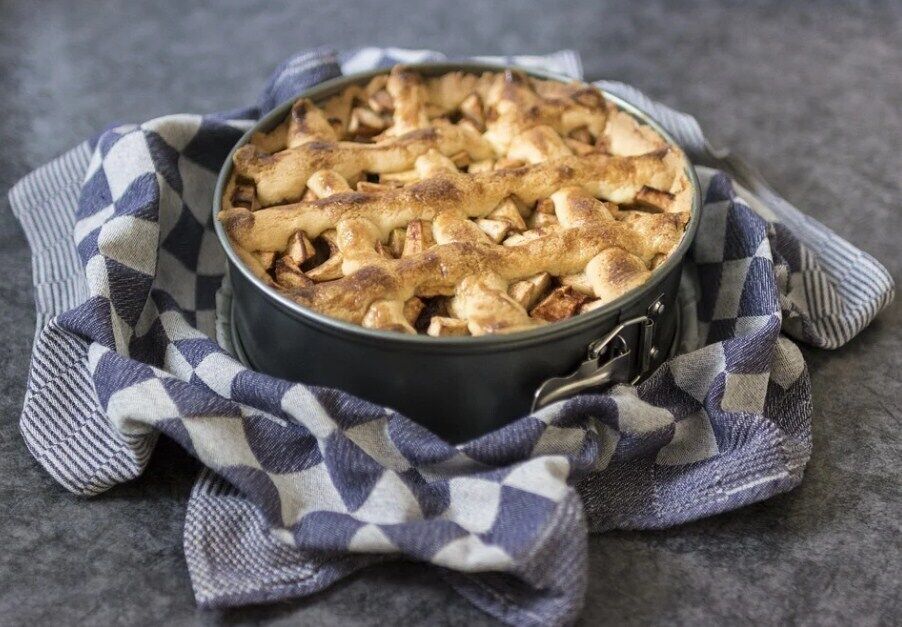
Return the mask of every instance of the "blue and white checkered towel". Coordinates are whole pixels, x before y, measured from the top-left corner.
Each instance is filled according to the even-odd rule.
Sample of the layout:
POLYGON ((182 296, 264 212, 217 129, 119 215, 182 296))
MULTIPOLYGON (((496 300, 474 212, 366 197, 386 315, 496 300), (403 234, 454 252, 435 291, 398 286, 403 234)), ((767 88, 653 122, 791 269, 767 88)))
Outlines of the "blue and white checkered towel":
MULTIPOLYGON (((788 337, 831 349, 851 339, 893 298, 893 282, 880 265, 777 197, 742 200, 726 174, 703 170, 704 206, 686 284, 698 297, 686 316, 688 352, 668 361, 645 383, 563 401, 472 442, 452 447, 396 413, 333 390, 294 384, 247 370, 214 341, 216 301, 226 262, 212 229, 211 203, 215 177, 230 147, 260 114, 323 79, 375 66, 443 57, 431 52, 366 49, 340 55, 320 50, 297 55, 279 68, 254 109, 219 115, 176 115, 109 130, 24 178, 9 195, 33 250, 38 329, 20 426, 33 456, 66 488, 77 494, 94 495, 142 473, 160 432, 174 439, 206 466, 188 502, 184 548, 198 604, 209 608, 307 595, 372 562, 400 556, 435 564, 462 595, 503 621, 520 624, 567 623, 577 616, 586 587, 586 532, 618 528, 660 528, 739 507, 798 485, 811 450, 809 378, 799 350, 788 337)), ((650 101, 627 86, 603 81, 600 85, 638 104, 664 124, 695 159, 705 155, 705 141, 694 119, 650 101)), ((576 54, 565 52, 545 57, 517 57, 506 61, 580 76, 576 54)))

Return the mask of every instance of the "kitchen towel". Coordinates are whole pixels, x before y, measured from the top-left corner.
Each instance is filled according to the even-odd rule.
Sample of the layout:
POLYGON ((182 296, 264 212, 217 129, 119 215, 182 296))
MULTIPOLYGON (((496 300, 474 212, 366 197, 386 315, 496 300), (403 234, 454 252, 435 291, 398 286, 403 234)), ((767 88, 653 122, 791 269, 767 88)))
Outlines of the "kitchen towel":
MULTIPOLYGON (((337 391, 295 384, 247 370, 215 341, 217 291, 222 283, 226 260, 211 226, 214 180, 230 148, 259 115, 319 82, 351 71, 445 57, 429 51, 369 48, 340 54, 320 49, 296 55, 279 67, 254 107, 222 115, 175 115, 110 129, 27 176, 9 194, 32 248, 38 325, 20 428, 31 453, 58 482, 76 494, 93 495, 141 474, 160 432, 175 440, 205 465, 188 502, 183 544, 196 599, 204 608, 263 602, 307 595, 368 564, 400 556, 433 564, 459 593, 493 616, 513 624, 563 624, 575 620, 585 596, 587 533, 616 528, 663 528, 770 497, 798 485, 811 450, 811 403, 808 374, 794 339, 824 348, 838 347, 859 332, 893 297, 893 282, 881 265, 772 193, 749 205, 724 172, 701 170, 704 208, 686 282, 697 301, 686 321, 690 344, 638 387, 625 386, 560 402, 474 441, 453 447, 396 413, 337 391)), ((711 156, 695 120, 649 100, 629 86, 604 80, 597 84, 647 110, 673 134, 695 161, 711 156)), ((493 60, 546 69, 580 78, 580 63, 573 52, 493 60)))

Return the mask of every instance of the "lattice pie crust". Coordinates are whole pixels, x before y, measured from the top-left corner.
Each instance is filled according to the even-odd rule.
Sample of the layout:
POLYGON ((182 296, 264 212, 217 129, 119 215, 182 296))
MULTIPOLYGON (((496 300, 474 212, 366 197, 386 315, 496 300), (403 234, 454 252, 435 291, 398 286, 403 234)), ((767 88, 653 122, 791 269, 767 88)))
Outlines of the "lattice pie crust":
POLYGON ((650 128, 608 102, 598 90, 586 84, 538 80, 513 71, 478 75, 454 72, 430 79, 400 65, 362 85, 354 85, 318 105, 304 98, 295 102, 287 119, 270 133, 260 133, 234 154, 234 173, 226 188, 219 216, 240 259, 259 277, 305 307, 370 328, 443 336, 514 332, 561 320, 593 309, 644 283, 680 242, 690 215, 692 188, 685 173, 682 153, 650 128))

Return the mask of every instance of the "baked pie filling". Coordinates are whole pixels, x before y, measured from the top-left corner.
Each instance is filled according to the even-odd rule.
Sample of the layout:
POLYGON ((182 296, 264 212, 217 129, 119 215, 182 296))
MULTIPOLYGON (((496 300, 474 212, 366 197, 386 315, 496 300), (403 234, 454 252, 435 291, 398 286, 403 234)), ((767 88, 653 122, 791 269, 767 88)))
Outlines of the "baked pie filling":
POLYGON ((540 80, 515 72, 474 74, 455 72, 429 78, 400 66, 317 104, 307 99, 297 99, 285 121, 269 133, 259 133, 235 153, 233 174, 226 188, 219 217, 238 255, 256 275, 304 307, 369 328, 444 337, 514 332, 561 320, 595 309, 643 283, 679 244, 691 213, 692 193, 681 152, 653 130, 605 100, 600 91, 586 84, 540 80))

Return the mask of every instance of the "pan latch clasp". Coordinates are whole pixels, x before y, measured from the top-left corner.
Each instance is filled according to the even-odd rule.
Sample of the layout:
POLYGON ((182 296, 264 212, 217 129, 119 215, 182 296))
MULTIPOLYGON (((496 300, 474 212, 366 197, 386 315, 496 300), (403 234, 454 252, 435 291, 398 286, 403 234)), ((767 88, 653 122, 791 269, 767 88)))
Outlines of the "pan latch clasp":
POLYGON ((593 388, 604 389, 617 383, 635 383, 648 371, 660 352, 655 345, 655 320, 665 309, 660 297, 650 306, 647 314, 624 321, 607 334, 589 345, 587 358, 572 374, 562 377, 556 377, 545 380, 535 392, 531 410, 535 411, 550 404, 593 388), (622 335, 622 331, 634 325, 639 325, 637 348, 639 352, 635 375, 631 376, 633 370, 631 354, 632 349, 622 335))

